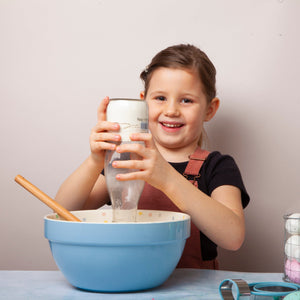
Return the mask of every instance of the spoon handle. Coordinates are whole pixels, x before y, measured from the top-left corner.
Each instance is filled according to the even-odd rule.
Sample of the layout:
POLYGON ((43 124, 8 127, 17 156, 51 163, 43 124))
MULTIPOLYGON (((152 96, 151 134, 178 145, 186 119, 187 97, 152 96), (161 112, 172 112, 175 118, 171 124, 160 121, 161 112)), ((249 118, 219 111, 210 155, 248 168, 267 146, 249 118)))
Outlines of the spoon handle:
POLYGON ((43 192, 23 177, 20 175, 15 176, 15 181, 32 194, 52 209, 59 215, 68 221, 74 221, 81 222, 81 220, 79 219, 66 209, 43 192))

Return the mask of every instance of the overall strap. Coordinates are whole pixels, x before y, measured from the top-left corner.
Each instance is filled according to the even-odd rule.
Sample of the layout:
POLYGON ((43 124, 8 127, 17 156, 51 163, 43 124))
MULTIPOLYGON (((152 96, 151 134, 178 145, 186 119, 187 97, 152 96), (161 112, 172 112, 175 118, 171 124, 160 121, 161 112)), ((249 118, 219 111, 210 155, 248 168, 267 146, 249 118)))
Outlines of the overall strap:
POLYGON ((187 178, 191 183, 198 187, 198 184, 197 179, 201 176, 199 172, 200 172, 201 167, 206 159, 210 152, 206 150, 204 150, 199 147, 197 147, 197 148, 193 154, 189 156, 189 161, 183 175, 187 178), (190 177, 188 176, 193 176, 193 179, 188 179, 190 177))

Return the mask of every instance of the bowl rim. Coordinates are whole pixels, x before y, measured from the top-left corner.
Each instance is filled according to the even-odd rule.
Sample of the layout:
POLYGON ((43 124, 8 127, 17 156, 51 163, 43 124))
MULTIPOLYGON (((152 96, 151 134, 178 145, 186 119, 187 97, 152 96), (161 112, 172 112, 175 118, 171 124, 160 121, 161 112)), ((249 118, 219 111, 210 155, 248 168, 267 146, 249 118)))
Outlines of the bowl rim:
MULTIPOLYGON (((48 222, 60 222, 64 223, 85 224, 108 224, 114 226, 123 225, 125 224, 131 226, 129 225, 146 224, 155 224, 172 223, 186 221, 191 221, 191 217, 187 214, 182 212, 171 211, 157 210, 137 209, 137 213, 141 212, 145 212, 149 213, 152 212, 165 214, 168 213, 173 213, 177 215, 182 216, 182 219, 166 220, 155 221, 131 222, 107 222, 103 221, 99 222, 93 222, 81 221, 81 222, 62 220, 64 219, 59 219, 59 217, 57 213, 53 212, 44 216, 44 220, 48 222), (54 218, 50 218, 53 217, 54 215, 54 218)), ((103 209, 99 208, 101 209, 83 210, 75 210, 70 212, 79 218, 81 217, 77 214, 80 213, 86 212, 107 211, 112 212, 112 208, 104 209, 103 209)))

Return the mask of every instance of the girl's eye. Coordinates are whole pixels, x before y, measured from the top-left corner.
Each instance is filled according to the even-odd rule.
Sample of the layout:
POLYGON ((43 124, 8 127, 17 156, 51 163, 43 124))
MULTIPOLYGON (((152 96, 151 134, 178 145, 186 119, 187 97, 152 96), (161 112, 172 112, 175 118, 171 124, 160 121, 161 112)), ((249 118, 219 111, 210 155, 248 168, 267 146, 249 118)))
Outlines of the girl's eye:
POLYGON ((183 103, 192 103, 193 101, 191 99, 185 98, 180 101, 183 103))
POLYGON ((165 101, 167 99, 163 96, 158 96, 154 99, 161 101, 165 101))

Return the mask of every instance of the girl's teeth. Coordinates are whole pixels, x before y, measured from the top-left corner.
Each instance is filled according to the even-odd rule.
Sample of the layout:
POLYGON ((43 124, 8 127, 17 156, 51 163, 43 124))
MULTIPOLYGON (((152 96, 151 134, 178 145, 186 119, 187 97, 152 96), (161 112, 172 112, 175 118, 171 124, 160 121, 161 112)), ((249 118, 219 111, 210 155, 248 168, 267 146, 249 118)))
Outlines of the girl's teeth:
POLYGON ((174 128, 182 126, 179 124, 171 124, 163 123, 164 126, 167 127, 174 128))

